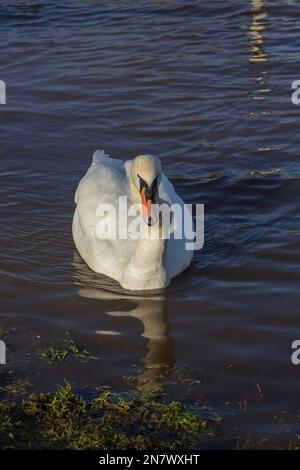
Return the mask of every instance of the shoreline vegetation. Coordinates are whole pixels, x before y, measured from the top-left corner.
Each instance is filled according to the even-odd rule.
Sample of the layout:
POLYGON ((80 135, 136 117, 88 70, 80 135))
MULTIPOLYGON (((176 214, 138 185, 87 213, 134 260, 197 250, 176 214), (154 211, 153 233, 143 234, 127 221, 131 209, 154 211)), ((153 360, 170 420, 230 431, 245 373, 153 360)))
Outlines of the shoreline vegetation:
POLYGON ((108 387, 98 387, 94 389, 93 398, 86 399, 76 393, 67 381, 51 393, 31 393, 33 386, 28 382, 17 381, 0 388, 0 450, 151 450, 187 450, 224 449, 240 450, 259 449, 300 450, 298 440, 290 440, 284 444, 279 441, 267 438, 243 438, 234 432, 219 416, 212 413, 207 414, 198 404, 188 404, 177 401, 163 402, 155 398, 146 398, 138 395, 129 399, 113 391, 108 387))
MULTIPOLYGON (((96 387, 91 384, 82 391, 74 388, 67 380, 49 393, 44 393, 35 390, 35 386, 26 380, 21 380, 11 368, 0 375, 0 445, 0 449, 95 449, 99 450, 120 449, 136 449, 140 450, 153 449, 161 450, 192 449, 197 448, 200 442, 205 449, 205 443, 213 439, 221 418, 198 403, 189 404, 185 401, 168 401, 159 386, 159 394, 137 390, 134 376, 127 378, 131 391, 127 393, 117 393, 106 386, 96 387)), ((36 368, 41 361, 49 367, 60 368, 73 362, 84 363, 98 359, 74 341, 67 330, 65 336, 59 343, 51 344, 40 350, 35 354, 36 368)), ((173 379, 179 382, 183 381, 180 371, 174 370, 173 379)), ((187 382, 187 394, 197 381, 187 382)))
MULTIPOLYGON (((247 413, 247 402, 237 402, 235 407, 227 403, 228 407, 221 417, 208 404, 191 399, 190 393, 193 388, 201 384, 202 380, 195 380, 188 369, 173 367, 161 372, 155 378, 147 376, 147 372, 135 371, 134 375, 124 377, 129 387, 118 393, 107 386, 98 387, 91 385, 79 389, 73 381, 74 387, 65 379, 63 385, 52 387, 53 379, 44 390, 21 378, 16 370, 8 369, 0 373, 0 449, 31 450, 43 449, 48 450, 64 449, 77 450, 125 450, 129 449, 144 450, 155 450, 254 449, 284 449, 299 450, 299 439, 288 435, 282 435, 283 422, 280 416, 272 417, 281 423, 278 436, 261 436, 243 432, 241 436, 230 418, 238 413, 247 413), (167 400, 165 385, 180 387, 181 391, 177 400, 167 400), (146 386, 150 378, 151 387, 146 386)), ((63 339, 36 351, 34 362, 30 361, 31 373, 24 376, 32 376, 32 363, 36 373, 42 363, 61 372, 56 377, 58 384, 67 371, 65 367, 75 362, 78 364, 98 360, 74 340, 67 330, 63 339)), ((263 392, 257 383, 258 394, 254 407, 263 399, 263 392)), ((22 371, 28 370, 29 362, 22 371)))
POLYGON ((215 434, 214 427, 222 420, 217 416, 213 418, 202 418, 199 413, 186 405, 178 402, 163 403, 154 399, 136 398, 128 400, 119 395, 114 393, 106 387, 97 390, 97 394, 93 399, 87 400, 76 394, 69 383, 65 382, 64 386, 60 386, 52 393, 28 393, 27 387, 16 387, 13 394, 15 398, 11 399, 8 391, 3 387, 0 396, 0 449, 72 449, 76 450, 91 449, 103 450, 114 449, 133 449, 142 450, 151 449, 162 450, 193 449, 200 441, 205 448, 205 442, 213 438, 215 434))

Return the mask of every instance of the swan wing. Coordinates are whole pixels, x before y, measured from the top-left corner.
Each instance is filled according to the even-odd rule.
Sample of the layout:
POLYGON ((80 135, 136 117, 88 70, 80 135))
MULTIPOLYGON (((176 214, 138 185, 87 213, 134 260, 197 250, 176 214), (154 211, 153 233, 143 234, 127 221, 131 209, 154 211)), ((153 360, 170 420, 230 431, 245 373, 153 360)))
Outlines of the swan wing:
POLYGON ((135 245, 132 240, 107 239, 104 233, 105 226, 113 227, 118 220, 119 196, 128 195, 129 184, 123 161, 111 158, 102 151, 96 151, 93 156, 92 164, 83 178, 80 182, 75 195, 75 201, 77 205, 73 221, 73 235, 77 249, 82 257, 93 270, 107 275, 117 280, 121 278, 124 269, 132 255, 135 245), (113 213, 109 210, 104 214, 105 207, 109 206, 114 209, 113 213), (98 223, 105 216, 105 223, 98 223))

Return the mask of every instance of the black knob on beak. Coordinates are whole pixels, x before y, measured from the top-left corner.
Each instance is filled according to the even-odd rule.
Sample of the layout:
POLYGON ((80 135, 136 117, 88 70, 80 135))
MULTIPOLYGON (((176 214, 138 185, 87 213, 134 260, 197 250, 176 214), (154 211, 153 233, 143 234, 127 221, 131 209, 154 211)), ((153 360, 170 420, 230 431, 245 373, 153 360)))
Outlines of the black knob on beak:
POLYGON ((155 190, 153 184, 151 187, 147 187, 145 194, 147 199, 153 200, 154 198, 154 192, 155 190))

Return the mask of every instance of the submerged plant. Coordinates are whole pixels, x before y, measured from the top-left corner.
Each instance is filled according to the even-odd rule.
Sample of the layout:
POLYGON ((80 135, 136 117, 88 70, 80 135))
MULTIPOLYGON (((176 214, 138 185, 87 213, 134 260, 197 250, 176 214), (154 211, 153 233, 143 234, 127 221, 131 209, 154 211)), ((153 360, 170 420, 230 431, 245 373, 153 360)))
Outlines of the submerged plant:
POLYGON ((45 350, 41 352, 41 357, 45 360, 51 365, 58 364, 64 362, 68 358, 72 358, 74 359, 87 361, 93 359, 98 359, 91 355, 88 351, 84 350, 81 351, 74 341, 71 337, 68 331, 66 331, 66 338, 64 341, 64 349, 57 349, 52 346, 54 345, 48 346, 45 350))

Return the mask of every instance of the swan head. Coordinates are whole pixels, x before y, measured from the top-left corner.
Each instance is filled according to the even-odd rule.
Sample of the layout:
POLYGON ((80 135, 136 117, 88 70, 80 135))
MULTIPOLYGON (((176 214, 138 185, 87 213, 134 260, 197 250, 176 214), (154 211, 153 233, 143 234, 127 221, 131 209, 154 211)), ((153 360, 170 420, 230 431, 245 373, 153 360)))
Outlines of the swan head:
POLYGON ((142 204, 144 220, 146 224, 150 226, 155 223, 152 205, 158 203, 158 188, 161 178, 161 164, 159 159, 152 155, 138 155, 133 161, 131 168, 131 191, 134 203, 142 204))

